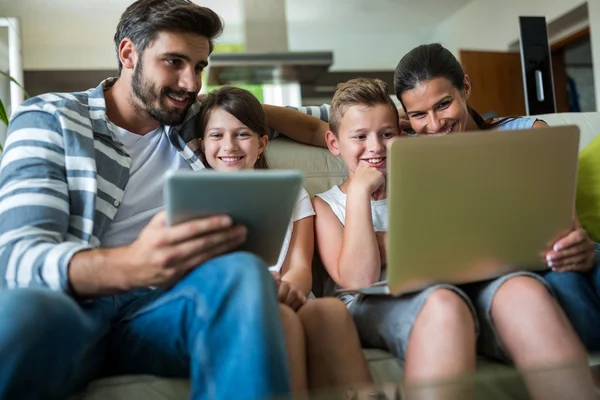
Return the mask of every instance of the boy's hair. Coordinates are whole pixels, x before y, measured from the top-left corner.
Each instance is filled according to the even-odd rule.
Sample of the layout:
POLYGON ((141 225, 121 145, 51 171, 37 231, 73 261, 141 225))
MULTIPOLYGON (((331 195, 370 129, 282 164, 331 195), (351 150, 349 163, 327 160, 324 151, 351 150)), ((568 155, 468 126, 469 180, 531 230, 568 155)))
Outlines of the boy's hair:
POLYGON ((122 15, 117 27, 114 39, 118 63, 118 74, 121 75, 122 65, 118 54, 119 44, 123 39, 129 38, 141 55, 161 31, 174 32, 193 33, 209 38, 209 50, 211 54, 214 48, 214 39, 223 32, 223 21, 213 10, 198 5, 189 0, 138 0, 129 6, 122 15))
MULTIPOLYGON (((220 108, 232 115, 251 130, 261 137, 267 135, 268 130, 265 120, 265 114, 261 104, 257 98, 249 91, 241 88, 230 86, 224 86, 207 94, 200 102, 201 108, 198 114, 199 138, 203 140, 206 133, 206 127, 212 111, 216 108, 220 108)), ((269 168, 264 152, 255 164, 255 169, 269 169, 269 168)), ((206 161, 205 166, 209 167, 206 161)))
POLYGON ((357 105, 370 107, 377 105, 389 105, 393 112, 398 122, 398 112, 396 106, 390 96, 388 90, 387 84, 383 81, 379 79, 361 78, 356 78, 343 83, 338 84, 332 100, 329 116, 329 121, 330 129, 337 137, 341 120, 348 109, 357 105))

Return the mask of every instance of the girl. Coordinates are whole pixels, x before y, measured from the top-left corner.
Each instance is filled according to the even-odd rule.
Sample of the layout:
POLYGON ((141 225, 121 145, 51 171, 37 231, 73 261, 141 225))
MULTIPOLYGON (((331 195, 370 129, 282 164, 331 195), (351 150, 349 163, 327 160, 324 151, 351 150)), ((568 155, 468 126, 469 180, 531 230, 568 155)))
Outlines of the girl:
MULTIPOLYGON (((314 249, 313 210, 308 193, 302 189, 294 210, 292 221, 289 227, 277 265, 271 267, 278 289, 281 316, 287 340, 293 391, 297 393, 328 387, 353 387, 370 383, 371 379, 360 345, 354 324, 343 303, 334 299, 317 299, 306 301, 312 286, 311 267, 314 249)), ((199 117, 199 145, 204 163, 207 167, 226 172, 257 168, 266 169, 268 165, 264 154, 268 144, 264 112, 260 103, 248 90, 232 87, 222 87, 201 99, 202 108, 199 117)))

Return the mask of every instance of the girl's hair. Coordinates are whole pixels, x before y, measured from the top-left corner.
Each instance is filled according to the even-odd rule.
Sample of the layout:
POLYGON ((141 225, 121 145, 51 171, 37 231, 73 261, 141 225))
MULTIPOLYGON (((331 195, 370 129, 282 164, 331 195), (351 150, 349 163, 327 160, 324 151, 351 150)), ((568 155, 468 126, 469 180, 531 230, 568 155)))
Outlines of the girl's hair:
MULTIPOLYGON (((204 139, 206 131, 206 127, 212 111, 216 108, 220 108, 233 116, 255 133, 262 137, 267 135, 268 130, 265 121, 265 114, 261 104, 257 98, 247 90, 231 86, 224 86, 209 93, 200 101, 201 105, 201 109, 198 115, 200 139, 204 139)), ((258 169, 270 169, 264 153, 259 156, 254 168, 258 169)), ((205 159, 202 160, 209 169, 210 167, 205 159)))
MULTIPOLYGON (((406 109, 401 99, 402 94, 417 87, 420 83, 431 80, 435 78, 442 77, 450 81, 454 87, 461 91, 464 91, 464 80, 465 74, 460 64, 451 52, 438 43, 419 45, 410 51, 401 59, 396 68, 394 76, 394 84, 396 95, 406 112, 406 109)), ((480 129, 493 129, 515 118, 485 119, 471 107, 467 105, 469 114, 480 129)))

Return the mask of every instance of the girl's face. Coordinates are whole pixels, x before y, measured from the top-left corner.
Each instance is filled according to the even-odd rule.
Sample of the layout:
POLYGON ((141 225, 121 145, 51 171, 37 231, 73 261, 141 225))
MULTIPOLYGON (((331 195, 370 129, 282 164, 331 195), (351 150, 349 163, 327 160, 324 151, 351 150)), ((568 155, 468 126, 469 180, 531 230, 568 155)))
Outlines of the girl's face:
POLYGON ((237 171, 247 169, 252 169, 259 158, 267 147, 268 139, 266 135, 261 136, 254 132, 232 115, 220 108, 216 108, 210 112, 209 119, 207 123, 203 140, 201 142, 201 148, 208 164, 214 169, 218 171, 237 171))
POLYGON ((439 77, 426 81, 421 82, 414 88, 403 93, 401 99, 412 128, 418 134, 426 134, 437 135, 478 129, 469 113, 467 103, 471 89, 469 77, 465 75, 465 86, 463 90, 456 88, 451 81, 443 77, 439 77))

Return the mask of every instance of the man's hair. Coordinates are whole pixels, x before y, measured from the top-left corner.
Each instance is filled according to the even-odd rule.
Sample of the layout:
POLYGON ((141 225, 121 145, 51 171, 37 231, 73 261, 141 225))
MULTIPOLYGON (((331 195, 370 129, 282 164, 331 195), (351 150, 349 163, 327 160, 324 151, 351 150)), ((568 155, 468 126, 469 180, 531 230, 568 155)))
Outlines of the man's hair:
POLYGON ((329 119, 330 130, 337 136, 341 120, 348 109, 354 106, 365 106, 369 107, 377 105, 388 105, 396 117, 396 122, 398 119, 398 112, 394 103, 389 94, 387 84, 380 79, 356 78, 343 83, 338 84, 332 100, 329 119))
POLYGON ((210 47, 208 51, 212 52, 214 48, 214 40, 223 32, 223 21, 213 10, 198 5, 189 0, 138 0, 129 6, 122 15, 117 27, 114 37, 115 47, 117 52, 118 68, 119 76, 122 69, 122 64, 119 58, 119 45, 123 39, 129 38, 133 43, 140 54, 151 44, 160 32, 173 32, 194 33, 208 38, 210 47))

